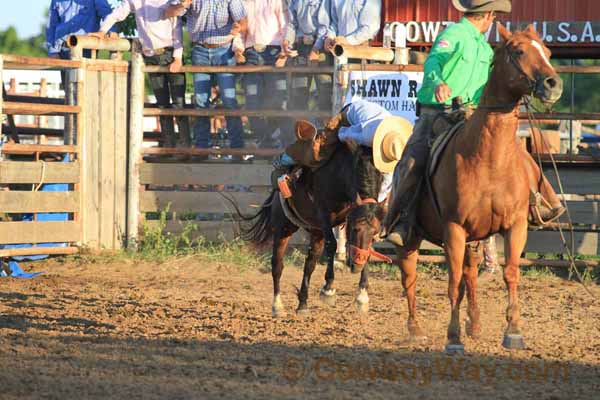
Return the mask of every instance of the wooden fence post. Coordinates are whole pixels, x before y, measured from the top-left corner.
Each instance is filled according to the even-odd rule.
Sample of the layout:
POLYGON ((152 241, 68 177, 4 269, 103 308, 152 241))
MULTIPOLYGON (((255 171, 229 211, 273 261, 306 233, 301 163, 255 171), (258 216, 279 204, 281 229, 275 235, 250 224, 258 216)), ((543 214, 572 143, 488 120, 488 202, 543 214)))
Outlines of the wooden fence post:
POLYGON ((137 239, 139 227, 140 209, 140 177, 141 151, 143 140, 143 113, 145 88, 144 73, 143 69, 144 65, 140 43, 136 41, 132 45, 130 79, 130 112, 128 154, 128 176, 127 186, 128 190, 127 221, 127 247, 130 249, 137 249, 137 239))
MULTIPOLYGON (((333 100, 332 102, 333 106, 332 115, 339 113, 344 104, 347 86, 347 78, 348 72, 344 71, 343 68, 347 63, 347 58, 343 56, 334 57, 333 94, 333 100)), ((336 228, 337 244, 337 259, 345 259, 346 249, 346 233, 344 228, 336 228)))

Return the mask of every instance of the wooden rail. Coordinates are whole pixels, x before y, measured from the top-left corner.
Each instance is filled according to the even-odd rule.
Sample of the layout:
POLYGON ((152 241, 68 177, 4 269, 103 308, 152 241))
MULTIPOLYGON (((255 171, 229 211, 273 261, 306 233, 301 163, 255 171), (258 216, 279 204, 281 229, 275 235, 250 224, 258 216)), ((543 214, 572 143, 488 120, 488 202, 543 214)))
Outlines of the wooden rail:
POLYGON ((56 115, 77 114, 81 112, 81 107, 76 105, 41 104, 26 103, 5 101, 3 107, 2 113, 12 115, 56 115))
MULTIPOLYGON (((192 73, 277 73, 311 74, 333 74, 333 67, 314 66, 300 67, 287 66, 279 68, 272 66, 257 66, 249 65, 227 66, 191 66, 187 65, 182 67, 181 72, 192 73)), ((149 73, 169 73, 169 67, 165 66, 151 66, 145 65, 143 71, 149 73)))
POLYGON ((331 118, 331 112, 327 111, 308 111, 286 110, 255 110, 239 109, 235 110, 223 109, 213 110, 215 109, 172 109, 150 108, 144 108, 143 113, 144 116, 182 116, 209 117, 218 115, 238 117, 246 116, 251 117, 287 117, 296 119, 316 117, 317 118, 331 118))
POLYGON ((78 146, 70 145, 48 145, 26 144, 20 144, 6 143, 2 148, 2 152, 8 154, 24 154, 47 153, 64 153, 75 154, 79 152, 78 146))

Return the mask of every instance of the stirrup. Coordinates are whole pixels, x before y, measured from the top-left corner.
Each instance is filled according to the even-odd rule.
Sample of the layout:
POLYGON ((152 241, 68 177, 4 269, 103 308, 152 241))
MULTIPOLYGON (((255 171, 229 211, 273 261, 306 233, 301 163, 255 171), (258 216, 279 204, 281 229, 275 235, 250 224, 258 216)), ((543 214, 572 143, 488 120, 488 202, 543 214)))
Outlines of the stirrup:
POLYGON ((278 187, 280 191, 284 198, 285 199, 292 197, 292 192, 290 188, 290 184, 291 180, 290 176, 287 174, 282 174, 277 180, 278 187))
POLYGON ((566 209, 562 206, 554 208, 541 194, 540 192, 535 192, 530 191, 529 208, 529 224, 533 227, 539 229, 554 221, 564 213, 566 209))

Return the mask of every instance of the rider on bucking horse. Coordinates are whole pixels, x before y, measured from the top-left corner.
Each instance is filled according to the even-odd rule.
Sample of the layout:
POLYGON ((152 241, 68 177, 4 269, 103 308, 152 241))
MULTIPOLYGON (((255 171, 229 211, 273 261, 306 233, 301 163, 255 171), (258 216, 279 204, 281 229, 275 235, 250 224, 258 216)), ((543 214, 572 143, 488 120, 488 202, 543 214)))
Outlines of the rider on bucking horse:
POLYGON ((327 123, 324 130, 318 132, 315 126, 307 121, 297 121, 296 126, 296 142, 287 147, 285 151, 274 160, 274 180, 278 179, 277 187, 281 190, 282 194, 291 193, 288 175, 294 166, 300 166, 316 170, 327 162, 341 143, 351 141, 363 146, 372 147, 373 151, 373 161, 376 168, 383 173, 384 178, 381 187, 378 202, 384 202, 391 189, 392 179, 392 172, 399 159, 412 131, 412 125, 404 118, 392 116, 389 112, 377 104, 360 99, 348 104, 335 116, 327 123))
MULTIPOLYGON (((401 247, 410 241, 416 221, 415 209, 425 168, 428 160, 431 144, 438 132, 434 132, 434 123, 439 115, 452 113, 452 98, 460 98, 466 108, 476 108, 488 79, 494 54, 484 34, 489 29, 495 18, 495 13, 509 13, 511 9, 511 0, 453 0, 453 5, 460 11, 464 12, 464 16, 459 22, 448 27, 438 36, 425 63, 423 84, 418 94, 420 114, 400 161, 395 168, 393 180, 393 190, 388 213, 384 224, 387 240, 401 247)), ((530 180, 530 225, 541 226, 559 217, 565 210, 551 186, 543 175, 540 182, 530 180)), ((532 156, 528 156, 527 163, 530 169, 539 169, 532 156)))

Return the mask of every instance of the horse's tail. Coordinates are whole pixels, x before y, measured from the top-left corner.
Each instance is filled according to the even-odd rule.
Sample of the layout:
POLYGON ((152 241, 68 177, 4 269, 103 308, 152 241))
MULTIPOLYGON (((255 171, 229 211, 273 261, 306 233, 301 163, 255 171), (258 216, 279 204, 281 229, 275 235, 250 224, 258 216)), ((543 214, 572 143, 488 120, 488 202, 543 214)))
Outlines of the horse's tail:
POLYGON ((259 211, 253 215, 243 215, 239 207, 235 200, 223 194, 221 195, 230 202, 234 208, 238 218, 238 224, 241 238, 246 241, 258 246, 264 245, 272 239, 274 233, 272 227, 272 206, 273 202, 276 198, 277 191, 272 191, 268 198, 262 204, 259 211))

